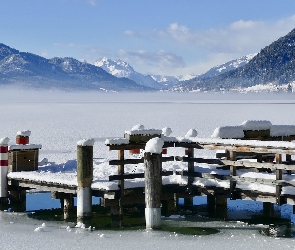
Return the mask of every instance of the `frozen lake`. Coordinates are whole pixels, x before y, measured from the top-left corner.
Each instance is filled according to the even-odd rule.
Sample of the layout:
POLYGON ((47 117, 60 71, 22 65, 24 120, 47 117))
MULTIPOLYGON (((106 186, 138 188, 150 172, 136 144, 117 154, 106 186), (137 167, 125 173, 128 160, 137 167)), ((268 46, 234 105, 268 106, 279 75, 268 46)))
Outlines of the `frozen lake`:
MULTIPOLYGON (((13 143, 17 131, 30 129, 32 132, 29 143, 43 144, 40 153, 40 160, 45 157, 51 162, 63 163, 76 158, 76 144, 78 140, 85 138, 95 138, 94 158, 115 158, 115 152, 110 152, 104 144, 105 138, 123 137, 125 131, 140 123, 147 128, 157 128, 170 127, 173 131, 172 136, 184 136, 189 129, 193 128, 197 130, 199 137, 210 137, 216 127, 221 126, 238 125, 247 120, 268 120, 277 125, 295 125, 294 107, 295 103, 295 94, 216 94, 184 93, 167 93, 125 94, 107 93, 103 94, 91 93, 25 92, 4 91, 0 109, 1 115, 1 132, 0 137, 9 137, 13 143)), ((175 236, 171 233, 139 231, 133 232, 113 232, 88 231, 74 228, 68 229, 66 223, 46 222, 46 226, 39 232, 34 232, 35 228, 40 226, 43 222, 30 219, 24 214, 2 212, 0 216, 1 242, 7 242, 6 247, 12 249, 61 249, 70 247, 72 249, 95 249, 100 248, 119 249, 163 249, 167 248, 180 249, 190 249, 198 247, 205 249, 212 249, 217 243, 220 249, 235 249, 239 248, 254 249, 275 249, 279 248, 288 249, 294 249, 294 239, 269 237, 260 235, 256 228, 243 223, 213 221, 205 224, 220 229, 220 234, 199 237, 179 235, 175 236)), ((37 199, 31 199, 29 207, 33 207, 37 199)), ((294 216, 289 215, 292 222, 294 216)))

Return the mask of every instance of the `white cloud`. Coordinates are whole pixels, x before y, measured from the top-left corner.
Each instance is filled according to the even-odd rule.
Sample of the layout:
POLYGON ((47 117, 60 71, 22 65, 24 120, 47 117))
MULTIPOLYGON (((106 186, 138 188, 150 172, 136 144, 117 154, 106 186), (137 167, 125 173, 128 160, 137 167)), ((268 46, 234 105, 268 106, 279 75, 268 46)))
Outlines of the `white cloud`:
MULTIPOLYGON (((118 56, 127 61, 136 68, 137 67, 140 69, 142 65, 150 72, 157 74, 169 73, 177 69, 183 68, 186 66, 183 60, 183 58, 173 53, 163 50, 159 50, 155 52, 149 52, 144 50, 132 51, 124 50, 122 49, 118 51, 118 56)), ((145 73, 147 72, 142 72, 145 73)))
MULTIPOLYGON (((197 30, 193 30, 186 26, 175 23, 170 24, 166 29, 160 30, 154 30, 146 33, 146 36, 152 36, 172 42, 192 47, 193 48, 206 50, 209 53, 238 53, 241 55, 258 52, 261 49, 280 37, 285 35, 295 27, 295 15, 285 19, 279 20, 274 23, 269 23, 262 21, 250 21, 239 20, 219 29, 197 30)), ((135 31, 128 31, 128 36, 139 36, 135 31)), ((139 34, 143 37, 143 32, 139 34)))
POLYGON ((48 55, 48 49, 47 51, 46 49, 42 51, 41 54, 42 57, 47 57, 48 55))
MULTIPOLYGON (((295 27, 295 15, 288 18, 279 20, 272 22, 247 20, 239 20, 221 28, 214 28, 206 30, 195 30, 191 29, 187 26, 176 23, 172 23, 166 28, 161 30, 155 29, 145 33, 141 32, 135 32, 130 30, 124 34, 129 36, 158 39, 163 43, 176 45, 179 49, 177 53, 180 54, 185 50, 187 55, 188 51, 192 50, 193 54, 197 55, 199 51, 202 56, 195 56, 195 59, 190 58, 190 62, 188 67, 185 67, 182 58, 183 63, 181 67, 175 67, 174 73, 181 71, 185 73, 196 73, 194 74, 204 73, 212 67, 251 53, 259 52, 263 48, 267 46, 279 38, 286 35, 289 32, 295 27)), ((159 68, 165 68, 164 63, 159 68)), ((174 64, 170 64, 170 71, 174 64)), ((189 58, 184 58, 185 60, 189 58)))
POLYGON ((97 4, 97 0, 88 0, 88 3, 93 6, 96 6, 97 4))

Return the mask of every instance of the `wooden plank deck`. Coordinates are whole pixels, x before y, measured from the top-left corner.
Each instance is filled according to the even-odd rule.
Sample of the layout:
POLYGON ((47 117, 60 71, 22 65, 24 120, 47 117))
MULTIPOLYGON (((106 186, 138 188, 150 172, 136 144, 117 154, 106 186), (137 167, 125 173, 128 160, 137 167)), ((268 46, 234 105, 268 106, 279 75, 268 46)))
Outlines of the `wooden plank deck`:
MULTIPOLYGON (((220 168, 230 170, 227 174, 219 174, 196 172, 188 169, 179 171, 162 171, 162 176, 178 175, 190 177, 186 185, 181 184, 167 185, 162 186, 163 192, 163 196, 175 193, 179 196, 193 195, 219 194, 231 198, 236 197, 253 199, 256 197, 267 197, 273 199, 283 198, 283 204, 289 200, 293 202, 295 194, 287 194, 282 191, 283 187, 295 187, 295 180, 290 180, 284 179, 283 171, 289 174, 295 170, 295 162, 290 160, 277 162, 276 163, 262 162, 238 161, 234 159, 211 159, 198 158, 191 156, 170 156, 161 158, 161 162, 178 161, 185 162, 189 164, 194 163, 213 165, 216 169, 220 168), (236 169, 246 169, 250 171, 257 172, 265 170, 271 171, 275 177, 269 178, 254 178, 237 176, 236 169), (264 193, 258 190, 244 190, 239 187, 239 183, 255 183, 269 186, 278 190, 273 193, 264 193), (210 181, 225 182, 229 183, 227 187, 221 187, 213 183, 209 184, 210 181), (194 184, 195 178, 208 183, 205 186, 194 184)), ((250 152, 262 154, 291 155, 295 155, 295 147, 288 148, 283 144, 278 143, 277 147, 270 145, 263 146, 263 144, 251 141, 237 141, 235 146, 230 140, 220 140, 209 142, 200 140, 199 141, 187 142, 164 142, 164 148, 173 147, 178 147, 194 149, 216 150, 220 149, 233 152, 250 152)), ((109 166, 117 165, 120 166, 117 175, 110 175, 107 181, 111 181, 118 180, 121 187, 113 190, 105 190, 97 188, 92 188, 93 195, 102 197, 106 199, 125 199, 126 187, 122 189, 122 185, 128 180, 136 178, 144 178, 144 173, 124 174, 124 165, 129 164, 139 164, 144 162, 143 158, 137 159, 125 159, 122 156, 122 151, 137 148, 144 149, 145 143, 130 143, 119 145, 107 145, 110 150, 119 150, 121 153, 118 160, 109 160, 109 166)), ((9 178, 9 184, 11 187, 16 186, 28 189, 38 189, 44 191, 67 193, 76 195, 77 191, 77 185, 68 185, 56 183, 48 183, 45 181, 36 181, 23 178, 9 178)), ((129 189, 130 190, 143 189, 143 186, 129 189)))

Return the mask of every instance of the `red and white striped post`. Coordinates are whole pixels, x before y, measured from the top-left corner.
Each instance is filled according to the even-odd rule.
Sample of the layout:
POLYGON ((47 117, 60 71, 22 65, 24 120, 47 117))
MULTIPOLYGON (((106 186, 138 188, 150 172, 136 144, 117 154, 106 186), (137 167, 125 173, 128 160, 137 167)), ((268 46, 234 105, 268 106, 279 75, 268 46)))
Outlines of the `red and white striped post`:
POLYGON ((1 138, 0 141, 0 198, 7 198, 8 196, 8 187, 7 189, 8 184, 7 180, 8 166, 8 146, 9 138, 5 137, 7 138, 1 138))

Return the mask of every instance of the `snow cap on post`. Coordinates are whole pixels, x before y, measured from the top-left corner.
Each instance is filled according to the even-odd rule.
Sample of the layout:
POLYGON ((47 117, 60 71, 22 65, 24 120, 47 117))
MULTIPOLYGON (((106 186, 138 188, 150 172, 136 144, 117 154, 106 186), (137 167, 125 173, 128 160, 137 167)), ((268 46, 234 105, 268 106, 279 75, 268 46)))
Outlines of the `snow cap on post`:
POLYGON ((136 124, 138 125, 133 126, 131 130, 131 131, 140 130, 144 130, 144 125, 140 124, 136 124))
POLYGON ((146 144, 145 148, 145 152, 153 153, 157 154, 161 154, 163 145, 164 145, 164 140, 158 137, 157 137, 150 139, 146 144))
POLYGON ((168 127, 164 127, 162 130, 162 134, 165 136, 170 136, 172 132, 172 129, 168 127))
POLYGON ((17 136, 29 137, 31 135, 31 131, 29 130, 22 130, 24 131, 19 131, 17 132, 17 136))
POLYGON ((186 138, 189 137, 197 137, 198 134, 196 130, 194 129, 190 129, 186 134, 185 136, 186 138))
POLYGON ((3 138, 0 138, 0 146, 7 146, 9 141, 9 138, 7 137, 3 138))
POLYGON ((83 140, 79 140, 77 143, 78 146, 93 146, 95 141, 94 139, 81 139, 83 140))

